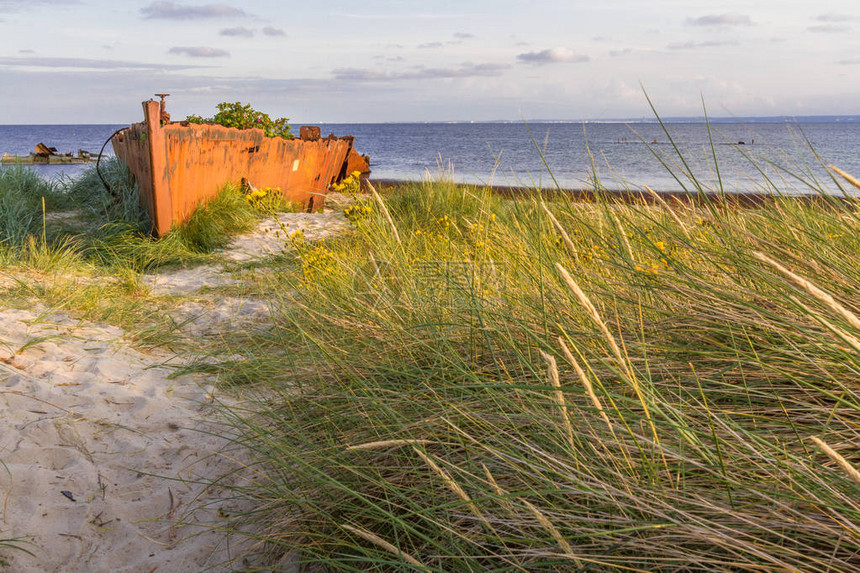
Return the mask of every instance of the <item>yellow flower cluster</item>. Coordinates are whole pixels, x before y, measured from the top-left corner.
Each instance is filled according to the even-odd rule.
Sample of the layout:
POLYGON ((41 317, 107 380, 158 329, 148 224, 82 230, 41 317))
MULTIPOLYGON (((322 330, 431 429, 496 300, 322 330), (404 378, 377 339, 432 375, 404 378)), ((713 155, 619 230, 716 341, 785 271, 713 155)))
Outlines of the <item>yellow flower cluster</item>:
POLYGON ((646 274, 650 274, 654 275, 658 273, 660 269, 660 265, 652 262, 648 266, 638 265, 635 266, 635 270, 642 273, 646 274))
POLYGON ((305 238, 303 229, 298 229, 289 234, 287 238, 289 244, 294 248, 299 249, 305 245, 305 238))
POLYGON ((272 210, 272 206, 276 203, 281 192, 280 187, 264 187, 260 189, 254 189, 245 194, 245 198, 248 203, 256 208, 264 211, 268 211, 272 210))
POLYGON ((372 205, 364 203, 358 203, 358 204, 348 207, 343 212, 344 216, 350 221, 355 222, 360 219, 368 217, 373 211, 372 205))
POLYGON ((267 195, 265 188, 263 189, 255 189, 245 195, 247 201, 252 204, 260 199, 261 199, 267 195))
POLYGON ((317 286, 328 279, 339 277, 344 272, 336 258, 334 252, 320 244, 301 252, 301 260, 303 276, 303 282, 307 287, 317 286))
POLYGON ((446 214, 432 218, 425 227, 412 229, 412 235, 416 240, 415 244, 417 248, 425 249, 432 252, 431 257, 437 260, 445 260, 449 259, 461 261, 486 257, 494 240, 492 224, 496 220, 496 215, 492 213, 485 213, 477 220, 446 214))
POLYGON ((342 181, 331 186, 331 190, 344 193, 353 196, 357 194, 360 190, 360 181, 361 171, 353 171, 350 175, 343 179, 342 181))
POLYGON ((422 231, 421 229, 417 229, 413 231, 415 236, 421 236, 426 237, 431 245, 440 242, 446 241, 447 237, 443 234, 439 232, 431 231, 422 231))
POLYGON ((595 259, 603 259, 607 258, 607 254, 605 250, 602 246, 598 245, 593 245, 590 250, 585 252, 581 254, 581 257, 588 261, 595 259))

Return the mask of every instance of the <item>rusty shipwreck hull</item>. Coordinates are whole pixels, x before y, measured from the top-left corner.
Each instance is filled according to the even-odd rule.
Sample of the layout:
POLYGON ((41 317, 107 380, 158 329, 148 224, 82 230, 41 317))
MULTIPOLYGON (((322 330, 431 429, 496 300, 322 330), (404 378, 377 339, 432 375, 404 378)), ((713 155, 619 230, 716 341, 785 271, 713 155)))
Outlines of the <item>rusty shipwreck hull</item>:
POLYGON ((260 129, 241 130, 214 125, 164 121, 159 101, 143 101, 144 121, 133 125, 114 135, 112 142, 116 155, 126 163, 137 182, 141 199, 152 220, 155 234, 160 236, 187 219, 202 202, 214 196, 226 182, 239 182, 243 177, 256 187, 279 187, 285 197, 303 204, 309 211, 321 209, 329 185, 338 181, 348 173, 347 168, 361 156, 352 149, 353 138, 318 138, 319 130, 307 130, 307 138, 290 140, 266 137, 260 129))

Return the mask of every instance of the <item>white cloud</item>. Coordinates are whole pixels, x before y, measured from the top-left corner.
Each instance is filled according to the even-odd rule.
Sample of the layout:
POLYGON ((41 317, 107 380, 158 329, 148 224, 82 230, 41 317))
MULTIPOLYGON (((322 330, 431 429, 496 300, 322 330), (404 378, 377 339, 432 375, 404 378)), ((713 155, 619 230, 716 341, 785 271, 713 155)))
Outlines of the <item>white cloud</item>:
POLYGON ((443 47, 443 44, 440 42, 431 42, 427 43, 424 43, 417 46, 418 49, 434 49, 443 47))
POLYGON ((341 68, 333 70, 334 78, 339 81, 362 81, 367 82, 436 79, 498 76, 511 66, 503 64, 480 64, 464 63, 457 67, 447 68, 428 68, 421 66, 417 67, 410 71, 402 72, 389 72, 382 70, 375 70, 363 68, 341 68))
POLYGON ((216 48, 199 46, 193 47, 187 47, 177 46, 169 49, 168 54, 181 55, 197 58, 212 58, 229 57, 230 53, 225 50, 216 48))
POLYGON ((354 12, 339 12, 334 15, 341 17, 368 20, 378 20, 382 21, 391 20, 426 20, 430 21, 434 20, 455 19, 462 18, 462 14, 450 13, 443 13, 439 11, 408 13, 402 13, 390 10, 385 10, 384 12, 372 13, 368 11, 354 12))
POLYGON ((196 65, 169 65, 158 63, 154 64, 149 63, 113 60, 104 60, 81 58, 53 57, 0 57, 0 66, 7 67, 19 67, 65 69, 112 70, 128 69, 149 70, 181 70, 203 67, 196 65))
POLYGON ((722 41, 706 41, 696 42, 692 41, 672 43, 666 47, 670 50, 686 50, 702 48, 728 46, 735 46, 739 44, 739 42, 735 40, 726 40, 722 41))
POLYGON ((625 49, 612 50, 608 51, 611 57, 618 57, 632 54, 635 51, 631 48, 623 48, 625 49))
POLYGON ((561 47, 554 47, 556 48, 547 49, 537 52, 528 52, 517 55, 517 59, 522 63, 537 65, 560 63, 580 63, 590 61, 589 56, 578 54, 569 49, 561 47))
POLYGON ((254 30, 240 26, 237 27, 227 28, 220 30, 220 36, 237 37, 243 37, 250 38, 254 36, 254 30))
POLYGON ((80 0, 0 0, 0 12, 16 12, 24 9, 28 10, 34 7, 43 6, 55 7, 59 5, 76 5, 80 4, 80 0))
POLYGON ((268 36, 273 37, 285 36, 285 33, 283 29, 277 28, 271 26, 267 26, 262 29, 264 35, 268 36))
POLYGON ((815 25, 807 27, 807 31, 815 33, 831 34, 836 33, 846 33, 851 30, 851 26, 843 24, 822 24, 820 25, 815 25))
POLYGON ((821 22, 838 23, 843 23, 849 21, 856 20, 857 18, 844 14, 838 13, 829 13, 825 14, 822 14, 814 18, 816 20, 821 22))
POLYGON ((754 24, 749 16, 737 13, 726 13, 722 14, 715 14, 707 15, 695 18, 689 18, 685 21, 688 25, 695 26, 715 27, 720 26, 748 26, 754 24))
POLYGON ((184 20, 204 19, 228 17, 243 16, 247 15, 243 10, 226 5, 222 3, 199 5, 183 5, 169 1, 163 1, 159 2, 154 2, 147 7, 141 8, 140 11, 146 19, 161 19, 184 20))

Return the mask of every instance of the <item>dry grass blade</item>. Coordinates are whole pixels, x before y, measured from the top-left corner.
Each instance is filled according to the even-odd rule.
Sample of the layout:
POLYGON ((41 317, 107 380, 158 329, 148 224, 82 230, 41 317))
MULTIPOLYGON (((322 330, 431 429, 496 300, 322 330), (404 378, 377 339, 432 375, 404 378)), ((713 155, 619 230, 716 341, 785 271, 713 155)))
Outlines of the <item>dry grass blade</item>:
POLYGON ((384 215, 387 221, 398 244, 402 245, 400 237, 395 224, 384 202, 373 185, 368 180, 367 185, 380 209, 384 215))
POLYGON ((372 543, 401 558, 405 561, 415 566, 429 571, 431 569, 410 555, 402 551, 390 543, 369 531, 345 524, 342 524, 341 527, 354 534, 372 543))
POLYGON ((613 212, 612 217, 614 222, 620 235, 626 251, 630 261, 633 262, 634 260, 634 255, 629 241, 626 233, 620 221, 617 216, 613 212))
POLYGON ((437 464, 428 456, 418 448, 413 447, 414 450, 422 459, 435 473, 441 477, 446 484, 460 499, 468 504, 472 512, 492 531, 492 527, 477 507, 471 498, 459 484, 442 468, 437 464))
POLYGON ((542 351, 539 351, 547 364, 548 370, 548 376, 552 385, 555 389, 555 396, 561 410, 564 424, 571 449, 575 451, 575 444, 573 435, 573 431, 564 394, 561 388, 559 374, 557 364, 554 357, 542 351))
POLYGON ((559 262, 555 264, 565 282, 580 302, 586 309, 591 318, 599 328, 610 347, 615 358, 623 374, 633 386, 645 414, 650 423, 655 442, 659 444, 659 439, 645 399, 633 370, 625 359, 617 343, 592 303, 568 272, 559 262))
POLYGON ((847 181, 856 187, 860 189, 860 181, 849 174, 845 172, 831 164, 829 164, 828 167, 835 172, 841 176, 847 181))
POLYGON ((543 202, 541 202, 541 206, 549 218, 556 230, 562 238, 562 240, 570 254, 574 256, 578 255, 578 250, 561 224, 543 202))
MULTIPOLYGON (((560 263, 556 263, 557 268, 568 286, 574 293, 580 302, 587 310, 592 319, 600 329, 611 348, 621 370, 632 386, 650 427, 655 444, 660 446, 660 438, 654 421, 638 380, 628 362, 624 359, 623 355, 614 338, 592 303, 567 271, 560 263)), ((668 465, 665 459, 665 455, 661 453, 666 468, 668 473, 668 465)))
POLYGON ((834 325, 819 315, 794 297, 788 297, 805 310, 808 314, 812 316, 829 330, 850 345, 860 354, 860 339, 847 333, 843 330, 834 325))
POLYGON ((850 478, 856 485, 860 486, 860 472, 855 468, 842 456, 822 440, 816 436, 812 436, 810 439, 817 445, 836 463, 847 473, 850 478))
POLYGON ((594 391, 592 383, 568 347, 563 339, 559 336, 558 340, 566 359, 574 369, 583 385, 594 407, 600 414, 613 436, 617 439, 611 423, 598 397, 594 391))
POLYGON ((646 185, 644 187, 649 193, 666 211, 679 226, 683 231, 685 235, 689 238, 689 234, 685 224, 683 222, 674 211, 659 194, 646 185))
POLYGON ((499 497, 503 497, 507 495, 507 494, 498 484, 494 477, 491 473, 488 467, 482 462, 481 465, 493 490, 499 497))
POLYGON ((805 290, 816 299, 823 303, 846 320, 853 328, 860 330, 860 319, 837 301, 828 293, 815 285, 807 279, 796 274, 768 256, 760 252, 754 252, 753 256, 760 261, 764 262, 773 267, 788 278, 794 283, 805 290))
POLYGON ((560 263, 556 263, 556 267, 567 285, 574 294, 593 320, 600 330, 608 344, 620 368, 631 381, 635 378, 618 345, 608 328, 595 307, 566 269, 560 263))
POLYGON ((565 557, 574 561, 578 568, 582 568, 582 561, 575 555, 571 546, 567 540, 563 537, 561 533, 547 517, 536 507, 525 499, 520 498, 520 500, 531 512, 546 531, 555 539, 562 551, 565 557))
POLYGON ((393 440, 386 440, 370 442, 363 444, 352 446, 348 446, 347 450, 352 451, 356 451, 388 448, 405 446, 409 445, 413 446, 418 445, 429 445, 435 443, 431 440, 417 439, 397 439, 393 440))
MULTIPOLYGON (((590 379, 573 354, 570 350, 562 337, 557 338, 566 359, 575 370, 587 393, 593 405, 600 415, 607 426, 615 442, 619 442, 618 437, 610 420, 603 407, 602 403, 596 394, 590 379)), ((625 448, 620 450, 628 468, 633 471, 633 464, 625 448)), ((624 487, 632 497, 632 495, 627 484, 625 482, 624 487)), ((609 450, 606 444, 601 441, 601 446, 608 451, 609 450)))

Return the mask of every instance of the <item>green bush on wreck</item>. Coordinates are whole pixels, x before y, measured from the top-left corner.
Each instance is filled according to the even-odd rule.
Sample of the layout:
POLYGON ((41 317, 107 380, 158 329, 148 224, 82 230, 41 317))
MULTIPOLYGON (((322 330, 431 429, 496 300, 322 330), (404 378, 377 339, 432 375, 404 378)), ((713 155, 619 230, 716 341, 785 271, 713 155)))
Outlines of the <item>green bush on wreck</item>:
POLYGON ((267 137, 280 137, 286 139, 294 138, 287 118, 278 118, 273 120, 268 114, 253 109, 250 104, 222 102, 216 105, 218 111, 213 118, 204 118, 198 115, 188 115, 186 121, 196 124, 214 124, 241 129, 263 129, 267 137))

